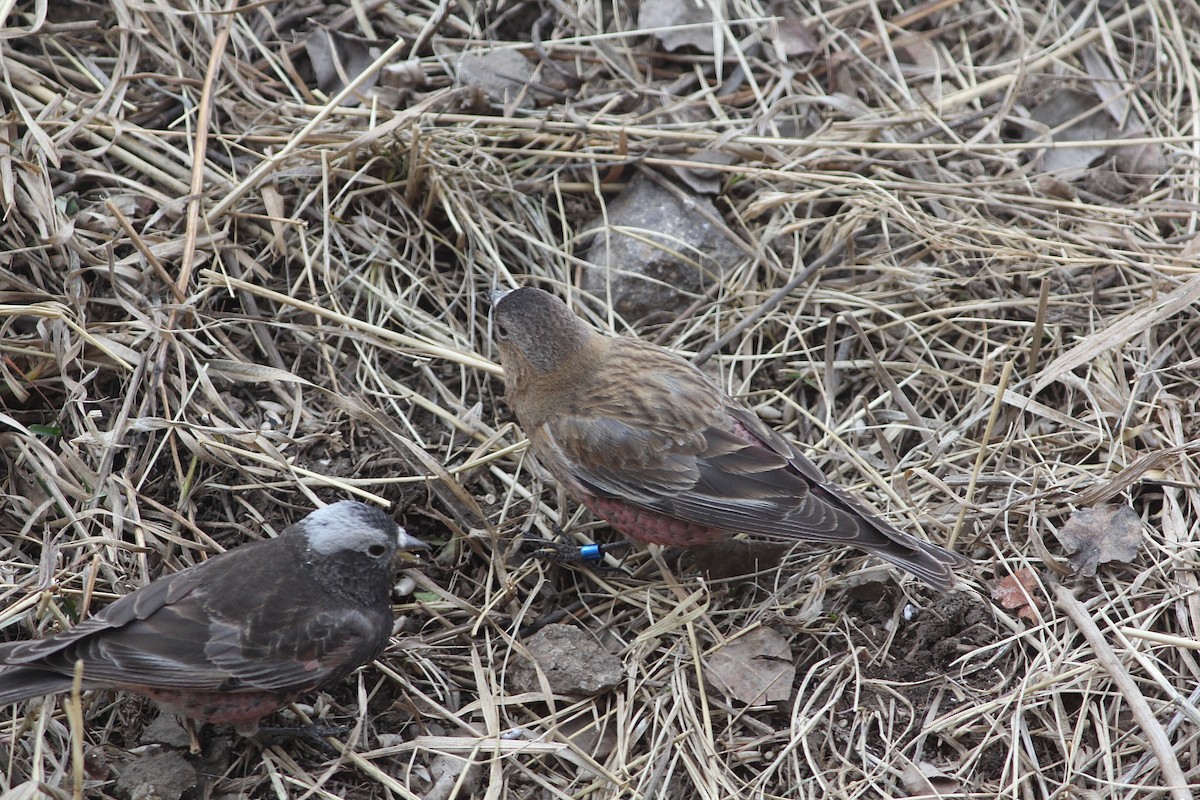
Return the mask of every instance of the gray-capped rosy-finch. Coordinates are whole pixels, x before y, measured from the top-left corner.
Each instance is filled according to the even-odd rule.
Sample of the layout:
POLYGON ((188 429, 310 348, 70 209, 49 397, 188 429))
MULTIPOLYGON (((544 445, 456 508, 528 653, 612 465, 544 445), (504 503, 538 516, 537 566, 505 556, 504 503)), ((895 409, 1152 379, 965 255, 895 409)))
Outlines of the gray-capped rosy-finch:
POLYGON ((683 547, 713 543, 739 532, 779 540, 855 546, 907 570, 932 586, 945 591, 955 583, 955 571, 971 563, 964 557, 905 533, 874 514, 843 489, 829 482, 819 469, 790 442, 764 424, 751 410, 729 396, 693 365, 665 348, 633 338, 605 336, 592 329, 558 298, 533 286, 493 293, 493 325, 504 371, 506 398, 521 425, 537 460, 579 501, 632 540, 683 547))
POLYGON ((336 682, 383 651, 393 626, 390 594, 394 579, 393 558, 400 551, 427 548, 380 510, 354 501, 341 501, 311 513, 276 537, 246 544, 159 579, 119 599, 75 627, 40 640, 0 644, 0 705, 70 690, 76 662, 82 660, 84 689, 115 687, 149 697, 168 710, 199 722, 233 723, 239 732, 251 736, 262 718, 302 694, 336 682))

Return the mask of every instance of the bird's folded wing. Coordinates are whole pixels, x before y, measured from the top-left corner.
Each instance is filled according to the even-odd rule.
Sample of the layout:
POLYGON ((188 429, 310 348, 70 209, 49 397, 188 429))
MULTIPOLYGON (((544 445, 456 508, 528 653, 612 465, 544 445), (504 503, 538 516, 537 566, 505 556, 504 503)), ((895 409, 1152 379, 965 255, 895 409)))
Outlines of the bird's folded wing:
POLYGON ((805 473, 821 478, 820 472, 776 434, 767 430, 750 412, 740 408, 729 428, 711 426, 690 436, 648 430, 625 420, 567 417, 545 426, 550 440, 564 455, 573 479, 587 491, 704 526, 789 540, 798 538, 840 544, 855 544, 860 538, 867 546, 886 537, 864 520, 857 508, 844 507, 841 496, 825 498, 824 482, 814 494, 814 480, 805 473))
POLYGON ((132 621, 150 616, 166 604, 182 598, 203 582, 213 559, 196 567, 162 577, 140 590, 120 598, 86 620, 61 633, 41 639, 4 645, 2 660, 4 664, 36 664, 98 633, 126 625, 132 621))
POLYGON ((111 604, 92 617, 59 635, 4 647, 3 663, 44 668, 70 675, 77 659, 85 662, 85 680, 92 684, 139 684, 203 691, 238 689, 293 690, 338 678, 372 657, 386 642, 391 619, 375 620, 364 611, 343 607, 326 594, 315 599, 312 585, 288 585, 289 571, 267 570, 256 554, 259 544, 254 542, 229 553, 238 557, 216 556, 197 566, 162 578, 111 604), (263 603, 263 596, 275 598, 275 602, 263 603))
POLYGON ((217 619, 188 598, 160 609, 152 616, 75 642, 74 646, 57 652, 43 663, 58 669, 71 668, 75 660, 83 660, 85 680, 94 684, 134 684, 198 691, 231 691, 244 690, 293 691, 320 684, 344 674, 373 656, 380 643, 378 628, 372 628, 361 613, 351 610, 334 610, 311 613, 297 623, 267 632, 248 630, 243 623, 217 619))
MULTIPOLYGON (((586 488, 594 486, 601 487, 598 494, 617 496, 635 503, 651 503, 659 497, 689 490, 699 478, 694 452, 704 446, 700 436, 658 432, 614 417, 565 416, 546 423, 540 433, 543 437, 543 447, 555 453, 555 460, 586 488)), ((553 472, 557 471, 554 464, 545 464, 553 472)))

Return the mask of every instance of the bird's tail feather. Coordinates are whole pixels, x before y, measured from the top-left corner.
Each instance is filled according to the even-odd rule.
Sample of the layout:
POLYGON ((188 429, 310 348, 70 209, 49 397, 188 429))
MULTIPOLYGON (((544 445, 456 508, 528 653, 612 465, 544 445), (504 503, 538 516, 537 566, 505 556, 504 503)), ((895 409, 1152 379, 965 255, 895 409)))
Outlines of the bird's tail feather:
POLYGON ((911 573, 931 586, 942 591, 947 591, 953 587, 958 579, 956 572, 969 566, 971 562, 965 557, 934 544, 919 540, 905 535, 904 540, 887 542, 886 544, 863 548, 877 556, 911 573))
POLYGON ((0 670, 0 706, 7 705, 31 698, 68 691, 73 683, 71 678, 51 671, 30 667, 9 667, 0 670))

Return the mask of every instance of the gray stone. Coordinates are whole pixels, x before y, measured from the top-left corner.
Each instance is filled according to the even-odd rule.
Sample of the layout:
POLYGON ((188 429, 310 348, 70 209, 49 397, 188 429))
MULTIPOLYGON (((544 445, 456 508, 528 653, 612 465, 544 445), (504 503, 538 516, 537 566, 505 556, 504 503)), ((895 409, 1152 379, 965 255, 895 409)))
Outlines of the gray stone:
MULTIPOLYGON (((606 649, 588 632, 572 625, 554 624, 545 627, 524 643, 536 663, 545 675, 552 693, 559 695, 594 695, 610 690, 623 679, 623 667, 620 659, 606 649)), ((509 670, 507 678, 510 690, 516 692, 540 692, 542 688, 534 665, 523 659, 518 659, 509 670)))
POLYGON ((183 793, 194 786, 197 780, 196 769, 177 751, 166 751, 133 756, 120 763, 116 783, 116 792, 133 800, 179 800, 183 793))
MULTIPOLYGON (((533 65, 516 50, 511 48, 504 48, 482 53, 464 53, 455 60, 456 79, 460 84, 481 89, 489 100, 507 106, 533 79, 533 65)), ((527 91, 518 106, 522 108, 532 108, 535 102, 527 91)))
POLYGON ((605 300, 610 294, 615 310, 628 321, 635 322, 657 312, 677 313, 685 309, 700 293, 716 282, 742 258, 742 251, 708 220, 721 217, 713 203, 705 197, 684 198, 640 176, 608 205, 608 228, 598 219, 584 228, 586 248, 583 258, 595 266, 583 266, 582 289, 605 300), (617 229, 631 229, 629 234, 617 229))
POLYGON ((163 713, 153 720, 143 731, 139 741, 143 744, 156 744, 179 748, 186 748, 190 746, 190 740, 187 730, 174 714, 163 713))

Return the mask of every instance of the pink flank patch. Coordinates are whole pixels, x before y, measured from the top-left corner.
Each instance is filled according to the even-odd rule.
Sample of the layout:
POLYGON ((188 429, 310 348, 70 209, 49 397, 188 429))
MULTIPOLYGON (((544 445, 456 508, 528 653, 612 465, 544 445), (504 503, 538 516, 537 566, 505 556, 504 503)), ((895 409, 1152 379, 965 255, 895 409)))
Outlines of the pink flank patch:
POLYGON ((638 541, 671 546, 688 547, 714 543, 729 538, 724 530, 688 522, 634 506, 622 500, 594 497, 587 497, 583 502, 594 514, 606 520, 622 533, 630 538, 638 541))
POLYGON ((257 722, 261 718, 277 710, 295 697, 295 693, 285 694, 261 691, 247 692, 200 692, 135 685, 124 685, 120 688, 148 697, 168 711, 200 722, 241 724, 257 722))

